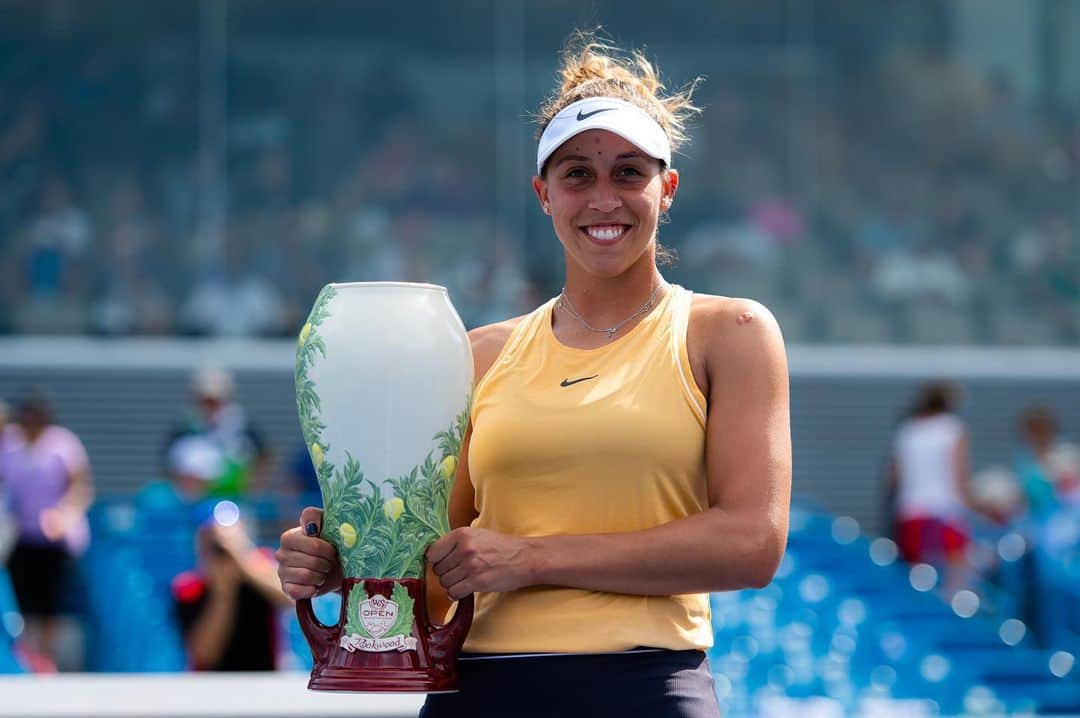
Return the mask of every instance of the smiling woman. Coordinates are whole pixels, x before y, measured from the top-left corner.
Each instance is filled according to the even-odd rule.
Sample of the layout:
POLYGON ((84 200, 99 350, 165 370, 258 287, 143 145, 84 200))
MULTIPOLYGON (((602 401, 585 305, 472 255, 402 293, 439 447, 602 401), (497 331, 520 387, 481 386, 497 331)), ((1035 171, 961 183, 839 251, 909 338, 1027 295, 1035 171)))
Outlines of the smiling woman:
MULTIPOLYGON (((658 269, 657 227, 674 202, 680 179, 671 155, 684 140, 684 120, 694 111, 688 90, 666 96, 653 65, 638 53, 629 56, 586 35, 576 35, 563 54, 560 84, 539 114, 541 128, 532 187, 565 253, 565 289, 527 315, 472 330, 475 392, 448 509, 451 531, 428 547, 430 590, 445 599, 428 606, 433 615, 446 615, 453 601, 475 593, 475 617, 458 663, 459 693, 429 695, 421 716, 639 715, 702 718, 720 715, 705 650, 712 645, 709 592, 764 586, 771 580, 786 543, 791 471, 787 365, 780 329, 767 309, 747 299, 696 294, 666 281, 658 269)), ((340 579, 331 571, 312 569, 319 545, 296 528, 282 536, 281 577, 297 599, 334 589, 340 579)), ((319 518, 315 509, 306 509, 302 521, 319 518)))
MULTIPOLYGON (((663 167, 662 161, 644 154, 632 143, 612 131, 598 128, 585 130, 567 141, 550 156, 546 179, 538 176, 534 181, 535 191, 552 216, 555 231, 567 254, 569 271, 605 277, 619 277, 636 263, 653 265, 659 212, 671 205, 678 182, 677 171, 663 167)), ((611 101, 600 99, 583 101, 587 106, 611 101)), ((637 114, 628 107, 623 114, 637 114)))
MULTIPOLYGON (((613 135, 626 141, 623 147, 627 152, 607 150, 608 164, 629 161, 629 168, 619 169, 625 186, 658 175, 665 186, 671 185, 664 197, 660 216, 670 208, 678 185, 678 173, 670 170, 671 154, 686 142, 685 125, 687 117, 700 111, 691 102, 694 81, 685 90, 666 96, 659 95, 664 87, 655 68, 643 55, 634 52, 628 60, 618 57, 614 48, 603 44, 585 33, 574 35, 563 57, 560 86, 545 102, 537 117, 540 141, 534 185, 546 213, 550 213, 550 199, 544 195, 549 169, 557 165, 563 177, 575 171, 564 166, 568 162, 598 163, 604 159, 603 149, 593 146, 602 142, 605 135, 613 135), (583 134, 569 147, 563 146, 567 139, 583 134), (591 133, 592 127, 606 132, 591 133), (558 157, 550 156, 562 147, 558 157)), ((670 263, 674 256, 654 239, 654 253, 660 264, 670 263)), ((574 173, 579 188, 587 178, 589 168, 581 168, 574 173)), ((618 227, 600 228, 610 234, 618 227)))

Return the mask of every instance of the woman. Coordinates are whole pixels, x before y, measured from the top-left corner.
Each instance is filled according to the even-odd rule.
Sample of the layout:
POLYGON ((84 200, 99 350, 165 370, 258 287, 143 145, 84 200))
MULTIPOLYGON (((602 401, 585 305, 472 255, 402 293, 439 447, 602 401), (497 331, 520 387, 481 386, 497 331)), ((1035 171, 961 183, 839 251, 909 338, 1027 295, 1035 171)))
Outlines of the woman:
MULTIPOLYGON (((787 367, 781 333, 769 311, 751 300, 693 294, 666 282, 657 267, 657 225, 674 200, 680 177, 670 166, 671 152, 683 139, 683 119, 694 109, 687 92, 664 97, 655 70, 640 54, 622 60, 608 47, 584 37, 564 54, 561 86, 545 106, 533 188, 565 251, 565 291, 530 314, 470 331, 476 378, 472 414, 450 504, 451 531, 428 548, 433 576, 450 601, 476 593, 476 614, 459 665, 460 692, 428 696, 422 716, 585 715, 718 716, 719 712, 705 652, 713 644, 708 593, 769 584, 786 543, 791 470, 787 367)), ((287 595, 299 599, 334 589, 341 580, 331 545, 306 535, 318 531, 319 512, 305 508, 300 527, 282 534, 279 575, 287 595)))
POLYGON ((66 581, 72 566, 72 558, 83 553, 89 544, 89 530, 86 515, 93 498, 89 459, 81 441, 70 430, 54 424, 49 403, 39 394, 31 394, 22 401, 18 409, 19 431, 9 434, 6 449, 0 456, 0 489, 8 495, 17 525, 16 544, 9 560, 9 571, 19 606, 26 619, 25 645, 33 655, 55 663, 55 644, 66 581))
POLYGON ((898 425, 894 438, 891 483, 896 499, 897 541, 902 558, 909 563, 930 563, 945 567, 945 590, 950 594, 966 586, 968 532, 967 516, 981 509, 971 485, 968 432, 963 421, 954 414, 955 392, 949 384, 933 382, 922 388, 907 418, 898 425))

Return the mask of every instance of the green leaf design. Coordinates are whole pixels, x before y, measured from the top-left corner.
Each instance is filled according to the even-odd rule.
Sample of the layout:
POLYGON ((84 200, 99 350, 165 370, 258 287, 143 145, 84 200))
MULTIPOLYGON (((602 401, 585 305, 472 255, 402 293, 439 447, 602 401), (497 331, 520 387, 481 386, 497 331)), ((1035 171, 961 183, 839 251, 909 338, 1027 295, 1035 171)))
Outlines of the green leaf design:
POLYGON ((321 405, 314 383, 307 375, 317 355, 326 356, 326 345, 318 334, 318 328, 329 315, 328 306, 331 300, 336 297, 336 289, 328 283, 320 292, 301 332, 301 341, 298 342, 294 381, 296 392, 299 418, 305 442, 317 471, 321 488, 325 488, 325 482, 332 473, 333 467, 328 467, 319 461, 319 454, 324 458, 330 447, 321 440, 321 433, 325 426, 320 420, 321 405), (320 449, 317 455, 314 449, 315 445, 320 449))
POLYGON ((373 638, 363 625, 360 619, 359 612, 359 606, 364 597, 365 590, 362 584, 355 584, 349 594, 346 616, 347 619, 345 631, 347 635, 353 635, 358 634, 367 638, 373 638))
POLYGON ((365 477, 358 463, 348 452, 343 466, 336 466, 327 458, 331 447, 321 438, 326 425, 320 419, 321 403, 315 383, 309 376, 309 371, 319 356, 326 358, 326 346, 317 329, 330 316, 329 305, 337 293, 333 285, 326 285, 318 295, 298 341, 295 375, 297 403, 302 432, 316 472, 325 508, 322 536, 337 548, 345 576, 359 578, 422 578, 424 573, 424 553, 430 543, 449 531, 448 503, 453 484, 451 469, 456 468, 471 410, 472 394, 466 397, 466 407, 452 421, 450 426, 433 437, 435 446, 418 466, 399 477, 385 479, 394 493, 389 498, 401 498, 403 509, 395 521, 384 510, 384 498, 378 484, 365 477))
POLYGON ((402 634, 412 635, 414 619, 414 602, 404 585, 400 583, 395 583, 390 599, 398 605, 398 612, 394 623, 385 635, 389 637, 402 634))

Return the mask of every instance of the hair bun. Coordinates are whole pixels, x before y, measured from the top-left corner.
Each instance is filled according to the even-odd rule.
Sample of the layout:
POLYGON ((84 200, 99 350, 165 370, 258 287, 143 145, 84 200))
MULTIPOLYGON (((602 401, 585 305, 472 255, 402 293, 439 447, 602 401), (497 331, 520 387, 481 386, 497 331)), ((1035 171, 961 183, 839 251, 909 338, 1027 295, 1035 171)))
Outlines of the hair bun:
POLYGON ((688 140, 685 132, 687 119, 701 110, 690 102, 692 93, 702 78, 698 77, 678 92, 666 96, 662 94, 665 87, 655 66, 638 50, 628 53, 597 38, 596 31, 579 31, 571 34, 563 48, 558 75, 560 79, 559 89, 545 100, 536 118, 539 124, 538 138, 554 116, 565 107, 577 101, 591 97, 617 97, 638 106, 656 120, 667 134, 673 152, 688 140))

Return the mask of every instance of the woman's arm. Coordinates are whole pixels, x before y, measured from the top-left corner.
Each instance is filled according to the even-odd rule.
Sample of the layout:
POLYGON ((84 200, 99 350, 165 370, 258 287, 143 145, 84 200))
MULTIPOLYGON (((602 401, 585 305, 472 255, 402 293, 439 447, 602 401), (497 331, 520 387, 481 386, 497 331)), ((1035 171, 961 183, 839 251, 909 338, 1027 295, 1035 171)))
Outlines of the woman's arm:
POLYGON ((67 490, 58 502, 58 506, 84 515, 94 500, 94 490, 88 469, 73 470, 69 475, 69 485, 67 490))
POLYGON ((71 532, 77 531, 94 499, 94 492, 91 476, 89 460, 84 447, 75 434, 64 428, 54 427, 50 430, 59 432, 65 443, 60 458, 68 473, 68 484, 67 488, 54 507, 44 509, 39 518, 41 527, 45 535, 51 540, 61 540, 71 532))
POLYGON ((449 596, 456 599, 475 591, 506 591, 543 583, 602 591, 646 595, 662 595, 729 590, 767 585, 772 579, 786 546, 791 478, 791 452, 787 362, 781 331, 771 313, 755 301, 708 298, 695 322, 702 335, 709 384, 706 435, 706 459, 709 507, 700 513, 646 530, 611 534, 517 537, 469 527, 456 529, 432 546, 428 553, 449 596))

